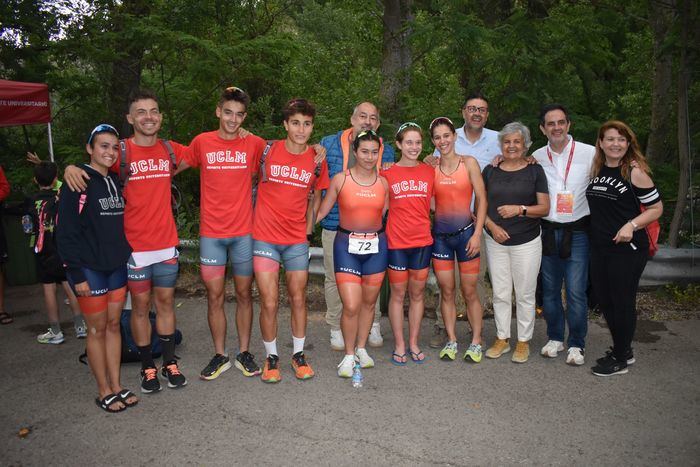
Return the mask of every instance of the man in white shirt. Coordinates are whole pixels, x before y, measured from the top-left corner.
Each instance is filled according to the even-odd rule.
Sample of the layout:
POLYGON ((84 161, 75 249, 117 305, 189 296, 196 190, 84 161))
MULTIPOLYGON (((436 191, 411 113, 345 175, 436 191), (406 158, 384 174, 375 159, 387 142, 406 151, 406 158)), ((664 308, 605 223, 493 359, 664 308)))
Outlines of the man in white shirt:
POLYGON ((588 308, 586 291, 588 282, 589 244, 587 231, 590 213, 585 193, 590 177, 590 171, 596 147, 576 141, 568 134, 571 123, 566 109, 560 104, 548 104, 542 108, 540 115, 540 130, 548 139, 548 144, 534 152, 533 156, 544 169, 548 183, 550 199, 550 212, 542 221, 543 256, 541 267, 544 317, 547 323, 548 343, 540 350, 543 356, 553 358, 564 349, 565 322, 568 323, 569 333, 567 341, 568 352, 566 363, 572 365, 584 365, 584 358, 588 308), (567 310, 565 316, 561 293, 562 283, 565 284, 567 310))
MULTIPOLYGON (((488 120, 489 112, 488 101, 484 95, 476 91, 468 96, 462 109, 462 115, 464 119, 464 126, 456 129, 455 152, 460 155, 468 155, 473 157, 478 161, 481 171, 494 160, 501 152, 498 140, 498 132, 484 127, 488 120)), ((481 258, 477 289, 480 300, 483 305, 492 302, 484 287, 484 280, 487 263, 485 245, 486 243, 482 236, 481 249, 481 258)), ((429 344, 431 348, 440 348, 446 343, 446 334, 441 312, 438 311, 435 328, 429 344)), ((436 148, 433 157, 439 157, 439 152, 436 148)), ((457 272, 456 277, 457 285, 459 280, 459 275, 457 272)), ((472 212, 475 204, 472 199, 472 212)), ((454 271, 460 271, 456 267, 454 271)), ((426 162, 430 163, 429 157, 426 162)))

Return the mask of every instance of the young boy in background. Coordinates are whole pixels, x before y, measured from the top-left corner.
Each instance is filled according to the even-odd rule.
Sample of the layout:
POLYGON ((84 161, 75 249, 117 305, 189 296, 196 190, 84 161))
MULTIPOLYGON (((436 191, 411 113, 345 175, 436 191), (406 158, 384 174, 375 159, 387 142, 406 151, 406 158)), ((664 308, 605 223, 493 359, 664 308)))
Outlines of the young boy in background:
POLYGON ((37 336, 37 342, 44 344, 61 344, 65 339, 59 323, 59 307, 57 299, 57 284, 61 284, 69 300, 73 315, 75 333, 76 337, 81 339, 86 337, 86 327, 77 300, 66 279, 65 268, 57 252, 54 235, 55 235, 58 194, 56 188, 58 183, 57 176, 57 167, 55 163, 46 161, 35 164, 34 171, 34 182, 39 186, 39 191, 27 199, 26 211, 32 218, 34 229, 30 245, 35 253, 37 262, 37 271, 39 279, 43 286, 44 299, 50 327, 46 333, 37 336))

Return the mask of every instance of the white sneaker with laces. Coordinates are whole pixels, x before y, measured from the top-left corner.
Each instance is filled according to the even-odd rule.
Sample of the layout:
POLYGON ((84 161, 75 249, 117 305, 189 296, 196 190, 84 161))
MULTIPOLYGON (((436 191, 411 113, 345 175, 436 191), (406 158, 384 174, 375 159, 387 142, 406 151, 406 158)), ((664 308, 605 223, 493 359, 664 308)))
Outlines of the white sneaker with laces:
POLYGON ((355 363, 355 355, 345 355, 345 356, 338 366, 338 370, 337 372, 339 377, 344 378, 351 378, 353 374, 353 371, 355 363))
POLYGON ((366 349, 362 348, 355 348, 355 354, 360 363, 360 367, 364 369, 369 368, 374 368, 374 361, 367 353, 366 349))
POLYGON ((86 326, 84 325, 79 325, 81 326, 76 326, 74 327, 76 336, 76 338, 81 339, 86 338, 87 334, 86 326))
POLYGON ((336 330, 331 328, 330 335, 330 339, 331 349, 338 351, 344 351, 345 347, 342 331, 340 329, 336 330))
POLYGON ((541 355, 551 358, 556 358, 559 352, 564 350, 563 342, 553 340, 549 340, 541 350, 541 355))
POLYGON ((64 342, 64 336, 62 332, 54 333, 50 327, 47 332, 43 334, 37 336, 37 342, 44 344, 60 344, 64 342))
POLYGON ((373 322, 369 336, 368 343, 370 347, 381 347, 383 344, 383 338, 381 334, 380 322, 373 322))
POLYGON ((566 359, 566 363, 570 365, 577 366, 582 366, 585 362, 583 349, 576 347, 570 347, 568 350, 568 354, 566 359))

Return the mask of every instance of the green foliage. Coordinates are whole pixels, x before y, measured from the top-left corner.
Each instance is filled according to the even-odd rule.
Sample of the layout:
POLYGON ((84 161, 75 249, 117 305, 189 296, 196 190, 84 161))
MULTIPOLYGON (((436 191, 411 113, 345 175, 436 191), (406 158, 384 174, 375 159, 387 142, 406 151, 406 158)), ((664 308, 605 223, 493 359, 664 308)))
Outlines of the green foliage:
MULTIPOLYGON (((381 1, 365 0, 350 2, 331 0, 189 1, 185 0, 56 2, 7 0, 0 5, 0 74, 3 78, 47 82, 51 88, 55 153, 60 166, 83 160, 85 137, 95 124, 104 120, 125 129, 123 96, 114 96, 115 84, 132 79, 158 93, 164 117, 162 135, 186 144, 198 133, 216 128, 215 107, 221 88, 230 85, 240 86, 252 96, 245 127, 267 139, 283 137, 280 109, 289 98, 304 97, 316 103, 318 110, 313 141, 347 127, 353 106, 364 100, 377 100, 384 82, 381 70, 383 33, 381 1)), ((499 129, 509 121, 520 120, 531 128, 535 148, 546 143, 537 128, 539 107, 546 102, 562 102, 570 109, 574 137, 593 144, 598 125, 611 117, 625 120, 636 130, 641 142, 645 142, 649 133, 653 53, 648 2, 640 0, 621 2, 548 0, 529 2, 431 0, 414 2, 414 21, 408 26, 413 61, 398 115, 384 115, 380 133, 390 141, 398 124, 411 119, 426 127, 435 116, 448 116, 459 126, 464 95, 480 89, 490 100, 489 128, 499 129)), ((15 187, 31 188, 30 166, 22 160, 27 148, 48 155, 45 126, 27 127, 28 148, 21 128, 0 128, 0 159, 15 187)), ((199 183, 196 172, 177 176, 188 206, 181 215, 181 236, 197 236, 199 183)), ((668 202, 676 195, 677 165, 655 167, 655 179, 668 202)), ((692 108, 700 105, 700 84, 695 80, 690 91, 692 108)), ((691 130, 693 148, 700 143, 700 131, 695 123, 691 130)), ((676 35, 668 38, 668 47, 677 47, 676 35)), ((672 213, 667 207, 663 226, 672 213)), ((432 149, 426 140, 426 153, 432 149)))

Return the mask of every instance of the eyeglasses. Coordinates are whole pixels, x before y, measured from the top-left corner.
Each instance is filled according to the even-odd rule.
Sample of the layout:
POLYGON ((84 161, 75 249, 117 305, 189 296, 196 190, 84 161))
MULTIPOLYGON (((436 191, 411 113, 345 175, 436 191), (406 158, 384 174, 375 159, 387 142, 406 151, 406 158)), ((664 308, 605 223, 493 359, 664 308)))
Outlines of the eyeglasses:
POLYGON ((96 134, 108 132, 114 134, 119 139, 119 134, 117 130, 112 126, 108 124, 100 124, 94 128, 90 134, 87 143, 89 145, 91 144, 96 134))
POLYGON ((453 122, 448 118, 446 117, 437 117, 430 123, 429 128, 432 130, 436 124, 447 122, 451 125, 454 126, 453 122))
POLYGON ((229 93, 230 92, 237 92, 244 93, 246 92, 242 89, 238 87, 234 86, 230 86, 225 89, 225 92, 229 93))
POLYGON ((477 112, 481 114, 484 114, 488 112, 488 108, 486 107, 467 106, 466 109, 467 111, 471 113, 475 113, 477 112))
POLYGON ((417 128, 418 130, 422 130, 422 128, 417 123, 413 122, 406 122, 399 126, 397 130, 396 135, 397 136, 404 130, 410 127, 417 128))
POLYGON ((360 138, 367 135, 375 136, 376 138, 377 134, 374 130, 368 129, 370 130, 364 130, 357 134, 356 139, 360 138))

